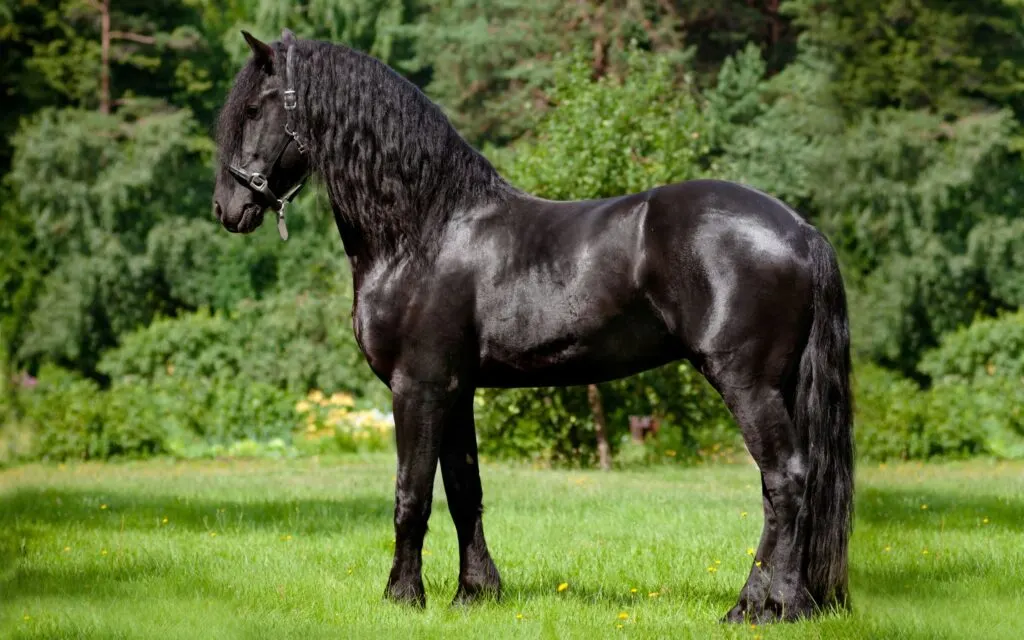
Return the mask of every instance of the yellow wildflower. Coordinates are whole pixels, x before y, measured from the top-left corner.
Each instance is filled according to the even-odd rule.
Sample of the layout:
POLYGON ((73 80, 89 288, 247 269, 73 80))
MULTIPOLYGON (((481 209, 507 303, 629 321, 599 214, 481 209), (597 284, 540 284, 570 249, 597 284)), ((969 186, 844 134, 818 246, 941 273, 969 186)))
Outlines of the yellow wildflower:
POLYGON ((65 546, 63 550, 65 552, 69 552, 71 550, 70 546, 65 546))
POLYGON ((316 389, 311 392, 307 396, 310 401, 314 403, 321 404, 324 399, 323 393, 319 390, 316 389))
POLYGON ((522 620, 523 618, 524 617, 522 613, 516 613, 516 616, 515 616, 517 620, 522 620))
POLYGON ((928 509, 928 505, 927 504, 923 504, 920 506, 921 510, 926 510, 928 509))
POLYGON ((211 531, 209 535, 211 536, 209 537, 216 537, 217 535, 217 533, 211 531))
POLYGON ((305 399, 299 401, 295 406, 295 410, 300 413, 305 413, 309 411, 311 407, 310 403, 305 399))
POLYGON ((744 511, 740 514, 741 519, 742 518, 744 518, 748 516, 748 512, 744 511))
POLYGON ((616 629, 622 629, 624 628, 622 624, 618 624, 617 622, 616 627, 616 629))
POLYGON ((351 395, 339 392, 336 392, 330 396, 330 404, 349 407, 354 406, 354 400, 351 395))
POLYGON ((984 523, 982 524, 988 524, 989 522, 989 518, 985 517, 982 522, 984 523))
POLYGON ((161 524, 167 524, 169 521, 167 517, 163 517, 161 522, 163 523, 161 524))
POLYGON ((659 592, 655 591, 653 592, 651 592, 648 594, 650 598, 656 598, 660 595, 659 592))
POLYGON ((762 566, 762 562, 760 561, 755 561, 755 566, 759 568, 762 566))
POLYGON ((674 450, 668 450, 665 452, 667 456, 671 457, 675 457, 677 454, 678 453, 674 450))
POLYGON ((708 572, 713 574, 713 573, 717 572, 718 568, 712 565, 713 566, 708 566, 707 569, 708 572))
POLYGON ((559 592, 563 592, 568 589, 569 586, 568 583, 560 583, 557 588, 558 593, 559 592))
POLYGON ((626 612, 620 612, 618 615, 618 619, 621 620, 626 620, 629 618, 629 614, 626 612))
POLYGON ((630 592, 635 594, 636 593, 638 592, 638 589, 634 587, 630 589, 630 592))
POLYGON ((747 551, 747 555, 753 556, 755 552, 755 549, 753 548, 748 548, 747 551))
POLYGON ((101 555, 104 556, 105 556, 109 553, 108 552, 106 549, 102 549, 101 551, 101 555))
POLYGON ((105 510, 108 509, 108 505, 106 504, 101 504, 100 507, 101 510, 105 510))

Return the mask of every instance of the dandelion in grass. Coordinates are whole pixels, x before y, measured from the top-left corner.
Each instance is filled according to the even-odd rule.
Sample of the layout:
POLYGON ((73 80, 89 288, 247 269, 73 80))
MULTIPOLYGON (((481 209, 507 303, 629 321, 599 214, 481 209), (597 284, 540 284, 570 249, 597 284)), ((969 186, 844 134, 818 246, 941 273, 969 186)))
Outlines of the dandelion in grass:
POLYGON ((616 623, 616 629, 622 629, 625 627, 621 624, 616 623))
POLYGON ((748 548, 746 553, 750 556, 754 556, 755 552, 755 549, 751 547, 752 548, 748 548))
POLYGON ((163 517, 160 523, 165 525, 168 524, 169 520, 167 517, 163 517))
POLYGON ((744 511, 740 513, 740 517, 742 518, 746 518, 748 516, 748 512, 744 511))
POLYGON ((673 450, 668 450, 665 452, 667 456, 671 457, 675 457, 677 454, 677 452, 673 450))
POLYGON ((989 523, 989 519, 988 517, 984 517, 982 521, 983 524, 987 524, 989 523))
POLYGON ((660 593, 656 591, 652 592, 651 592, 648 594, 649 598, 655 598, 659 597, 660 593))
POLYGON ((283 541, 291 541, 292 539, 292 535, 282 535, 280 539, 283 541))
POLYGON ((108 509, 108 505, 106 504, 101 504, 100 507, 101 510, 106 510, 108 509))
POLYGON ((517 612, 515 617, 516 617, 517 620, 522 620, 524 617, 522 613, 521 612, 517 612))
POLYGON ((108 551, 106 549, 102 549, 101 552, 101 556, 105 556, 108 555, 108 551))
POLYGON ((638 592, 638 588, 634 588, 636 587, 632 588, 631 587, 630 591, 632 594, 636 594, 638 592))
POLYGON ((210 532, 209 534, 211 538, 217 536, 217 533, 215 532, 210 532))
POLYGON ((921 510, 926 510, 929 508, 927 504, 921 504, 920 507, 921 510))
POLYGON ((759 568, 762 566, 762 562, 760 561, 755 561, 755 566, 759 568))
POLYGON ((557 591, 559 592, 563 592, 567 590, 569 586, 568 583, 560 583, 557 587, 557 591))
POLYGON ((31 620, 31 616, 30 616, 26 614, 24 615, 23 616, 23 620, 26 621, 26 622, 31 620))
POLYGON ((888 553, 891 552, 891 547, 890 545, 886 545, 884 548, 884 552, 888 553))
POLYGON ((712 574, 716 573, 719 569, 715 566, 713 565, 707 567, 707 571, 712 574))
POLYGON ((618 619, 621 620, 626 620, 629 618, 629 614, 626 612, 620 612, 618 615, 618 619))
POLYGON ((930 551, 926 548, 922 550, 922 555, 929 555, 930 551))

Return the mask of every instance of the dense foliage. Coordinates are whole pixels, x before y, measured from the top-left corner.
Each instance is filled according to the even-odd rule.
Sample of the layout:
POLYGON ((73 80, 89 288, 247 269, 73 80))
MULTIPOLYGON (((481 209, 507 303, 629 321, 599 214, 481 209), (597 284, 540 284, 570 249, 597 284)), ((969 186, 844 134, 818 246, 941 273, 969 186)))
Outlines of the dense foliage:
MULTIPOLYGON (((0 58, 6 113, 0 132, 0 378, 1 458, 196 455, 274 445, 273 452, 353 450, 386 443, 379 430, 356 439, 349 427, 374 408, 386 411, 389 397, 362 360, 350 331, 351 277, 323 195, 304 195, 291 214, 293 239, 281 245, 270 228, 248 237, 227 236, 210 216, 212 129, 218 107, 246 50, 239 27, 271 39, 286 25, 302 36, 339 40, 380 57, 421 86, 516 185, 548 198, 593 198, 705 175, 744 181, 784 199, 824 230, 839 251, 851 302, 860 455, 880 459, 975 455, 1022 456, 1024 377, 1024 180, 1024 14, 1019 1, 815 0, 580 2, 369 0, 354 1, 210 0, 0 0, 0 58), (311 394, 352 399, 355 407, 321 406, 311 394)), ((685 363, 598 387, 618 461, 683 460, 738 442, 736 430, 716 393, 685 363), (627 445, 629 416, 657 416, 659 436, 641 447, 627 445)), ((480 392, 477 411, 482 451, 490 455, 588 465, 595 453, 594 419, 586 388, 480 392)))

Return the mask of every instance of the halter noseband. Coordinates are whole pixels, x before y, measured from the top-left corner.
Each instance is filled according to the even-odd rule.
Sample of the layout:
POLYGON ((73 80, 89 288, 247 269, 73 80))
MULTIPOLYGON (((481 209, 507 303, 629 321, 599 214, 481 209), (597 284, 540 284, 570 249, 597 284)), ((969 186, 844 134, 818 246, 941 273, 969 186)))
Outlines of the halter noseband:
POLYGON ((248 171, 237 165, 228 165, 228 171, 240 184, 254 193, 261 195, 268 202, 268 206, 277 213, 279 233, 283 241, 288 239, 288 233, 285 221, 285 207, 302 189, 308 176, 308 169, 296 185, 279 197, 270 189, 268 176, 277 165, 281 157, 290 144, 295 143, 300 154, 306 155, 307 145, 293 127, 294 112, 297 107, 297 99, 296 92, 291 84, 293 76, 293 44, 287 49, 285 83, 286 89, 283 93, 284 108, 286 112, 285 132, 286 136, 274 154, 265 174, 258 171, 248 171))

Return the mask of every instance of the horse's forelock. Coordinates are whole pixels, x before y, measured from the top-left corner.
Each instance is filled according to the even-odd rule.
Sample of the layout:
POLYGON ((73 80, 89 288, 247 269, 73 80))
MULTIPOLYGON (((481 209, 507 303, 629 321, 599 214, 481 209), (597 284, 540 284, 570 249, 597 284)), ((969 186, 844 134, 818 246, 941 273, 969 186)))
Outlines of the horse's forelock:
POLYGON ((263 80, 263 73, 256 65, 251 58, 237 75, 234 84, 225 101, 218 118, 217 131, 218 156, 225 160, 236 154, 241 147, 245 121, 244 113, 251 96, 257 91, 263 80))

